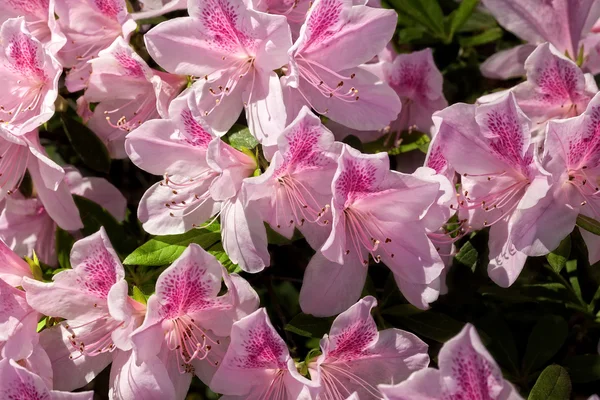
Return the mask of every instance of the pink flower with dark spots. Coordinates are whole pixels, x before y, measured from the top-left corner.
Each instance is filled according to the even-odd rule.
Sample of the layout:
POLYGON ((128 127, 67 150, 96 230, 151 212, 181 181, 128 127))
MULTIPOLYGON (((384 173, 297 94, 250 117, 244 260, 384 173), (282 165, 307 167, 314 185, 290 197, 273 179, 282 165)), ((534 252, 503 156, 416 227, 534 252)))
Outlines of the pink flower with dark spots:
POLYGON ((489 277, 499 285, 505 287, 512 285, 522 270, 527 256, 516 248, 511 238, 518 208, 526 207, 524 197, 530 186, 537 187, 548 179, 538 168, 534 160, 534 146, 531 142, 531 123, 516 103, 514 94, 510 93, 493 102, 479 106, 463 104, 455 104, 433 115, 436 128, 436 138, 448 163, 461 177, 462 190, 459 201, 459 219, 466 222, 469 229, 477 230, 490 226, 489 251, 490 262, 488 268, 489 277))
POLYGON ((210 383, 210 388, 215 392, 224 394, 226 398, 268 399, 285 398, 303 400, 311 399, 317 384, 300 375, 284 341, 279 335, 271 323, 264 308, 262 308, 236 322, 231 329, 231 342, 219 368, 210 383))
POLYGON ((285 127, 285 110, 282 100, 282 89, 275 69, 281 68, 287 61, 287 52, 291 45, 289 27, 284 16, 271 15, 248 9, 246 4, 239 0, 190 0, 188 4, 189 17, 166 21, 151 30, 145 37, 148 51, 160 66, 171 73, 192 75, 198 79, 195 89, 199 94, 199 107, 216 132, 223 134, 228 131, 245 107, 249 129, 261 143, 268 145, 276 143, 278 133, 285 127))
POLYGON ((448 104, 442 92, 443 78, 436 66, 430 48, 408 54, 400 54, 395 57, 392 62, 382 62, 382 68, 385 81, 396 91, 402 102, 402 108, 396 120, 390 124, 390 132, 396 132, 396 141, 403 131, 416 129, 422 132, 428 133, 433 124, 431 116, 434 112, 445 108, 448 104))
POLYGON ((31 355, 38 340, 38 337, 36 332, 37 322, 40 316, 28 303, 26 299, 25 292, 10 285, 0 278, 0 359, 10 359, 19 360, 28 358, 31 355))
POLYGON ((304 312, 320 316, 328 316, 341 312, 357 301, 363 288, 369 263, 369 255, 376 262, 383 262, 392 270, 399 288, 410 302, 421 308, 425 308, 438 297, 440 285, 440 277, 444 264, 427 234, 440 228, 447 221, 440 221, 437 209, 449 209, 447 204, 438 204, 441 188, 439 183, 448 180, 441 175, 434 179, 424 172, 427 177, 421 177, 417 173, 410 175, 389 170, 389 161, 387 153, 363 154, 345 145, 338 162, 338 167, 332 183, 332 231, 324 245, 311 260, 305 273, 300 298, 300 304, 304 312))
MULTIPOLYGON (((527 58, 535 49, 538 44, 548 42, 555 46, 561 54, 565 54, 572 60, 576 60, 583 48, 584 58, 593 61, 588 57, 592 52, 596 52, 595 45, 599 40, 590 35, 591 28, 600 16, 600 4, 594 0, 559 0, 545 1, 539 0, 529 3, 525 3, 519 0, 483 0, 483 4, 502 26, 516 35, 526 43, 507 50, 500 51, 489 58, 481 65, 481 71, 484 76, 495 79, 507 79, 525 75, 524 63, 527 58), (589 39, 592 43, 586 43, 589 39)), ((584 63, 584 68, 589 68, 596 74, 600 65, 595 61, 584 63)))
MULTIPOLYGON (((145 321, 132 335, 135 357, 135 364, 147 363, 151 366, 159 362, 168 375, 163 377, 149 374, 162 383, 156 396, 163 394, 162 398, 177 399, 185 399, 193 374, 197 375, 202 381, 208 384, 222 360, 229 341, 228 337, 234 322, 257 309, 258 305, 258 296, 246 281, 235 274, 230 276, 217 260, 196 244, 191 244, 176 261, 159 276, 156 285, 156 293, 149 298, 145 321), (228 289, 225 294, 218 296, 223 281, 228 289)), ((130 388, 135 394, 135 384, 130 388)), ((159 373, 159 369, 155 368, 155 373, 159 373)))
POLYGON ((305 106, 296 119, 283 132, 279 138, 277 150, 271 160, 269 168, 261 176, 245 179, 243 186, 250 207, 259 206, 264 219, 275 231, 288 238, 292 238, 295 228, 299 229, 314 249, 319 249, 329 235, 331 215, 329 209, 332 196, 331 191, 331 182, 337 166, 337 158, 341 150, 341 145, 334 142, 333 135, 321 124, 320 119, 305 106))
POLYGON ((69 68, 65 83, 69 92, 75 92, 86 88, 92 69, 89 61, 98 56, 99 52, 107 48, 120 36, 128 41, 131 34, 136 28, 136 24, 128 13, 125 0, 53 0, 56 2, 55 11, 57 18, 57 30, 66 37, 66 43, 57 56, 65 68, 69 68))
POLYGON ((292 33, 292 39, 295 40, 298 38, 301 28, 306 19, 309 10, 312 4, 312 0, 249 0, 253 9, 270 14, 283 15, 286 17, 292 33))
POLYGON ((444 344, 439 354, 438 361, 439 369, 427 368, 413 373, 407 380, 395 385, 380 385, 379 388, 386 400, 437 400, 441 399, 454 400, 522 400, 522 398, 508 381, 504 380, 500 369, 481 341, 473 325, 467 324, 459 334, 444 344))
POLYGON ((377 303, 374 297, 367 296, 336 317, 329 333, 320 342, 322 355, 307 364, 313 379, 320 384, 316 398, 323 400, 341 400, 355 392, 358 399, 377 399, 383 397, 377 387, 380 384, 390 384, 403 381, 413 372, 427 367, 429 363, 426 344, 413 334, 393 328, 378 332, 376 323, 370 313, 377 303))
POLYGON ((393 34, 397 18, 394 11, 373 8, 362 5, 353 5, 352 0, 317 0, 312 5, 298 37, 289 52, 289 65, 286 72, 286 76, 281 78, 286 104, 288 123, 295 119, 303 105, 308 105, 319 113, 352 129, 365 130, 376 130, 384 128, 388 123, 396 118, 401 109, 401 105, 397 95, 389 86, 360 65, 369 61, 386 46, 393 34))
MULTIPOLYGON (((550 176, 548 180, 530 188, 523 200, 524 206, 518 211, 512 234, 512 239, 518 249, 531 256, 545 255, 557 248, 561 241, 574 230, 578 214, 582 214, 600 221, 600 96, 596 95, 589 104, 585 112, 580 116, 559 121, 549 121, 540 163, 550 176)), ((600 260, 600 237, 582 229, 581 233, 587 244, 590 262, 594 263, 600 260)))
POLYGON ((24 277, 23 284, 29 305, 45 315, 66 320, 57 325, 41 332, 40 341, 51 360, 54 372, 54 387, 63 390, 73 390, 81 387, 88 383, 109 364, 117 353, 131 350, 129 335, 142 322, 145 306, 127 296, 128 285, 124 278, 125 272, 103 228, 100 231, 75 243, 71 252, 72 269, 62 271, 54 275, 52 283, 45 283, 24 277))
POLYGON ((124 142, 126 134, 137 128, 145 121, 166 117, 169 104, 183 89, 187 82, 185 77, 166 73, 149 68, 145 61, 127 44, 123 38, 119 37, 106 49, 101 51, 96 59, 91 60, 92 70, 87 89, 84 96, 86 101, 90 103, 98 103, 87 125, 105 142, 113 158, 125 158, 124 142))
POLYGON ((50 390, 42 378, 20 365, 14 360, 5 359, 0 361, 0 396, 5 399, 47 400, 92 400, 95 392, 91 391, 76 393, 71 393, 55 390, 50 390))

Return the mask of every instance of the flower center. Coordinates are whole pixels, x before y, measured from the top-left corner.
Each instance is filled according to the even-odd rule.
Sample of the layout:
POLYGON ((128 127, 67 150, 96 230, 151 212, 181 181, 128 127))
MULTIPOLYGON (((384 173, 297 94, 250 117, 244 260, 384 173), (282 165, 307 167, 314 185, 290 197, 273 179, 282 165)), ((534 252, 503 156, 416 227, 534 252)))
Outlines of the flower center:
POLYGON ((107 352, 112 352, 115 348, 112 338, 112 334, 115 330, 124 326, 124 322, 113 319, 108 313, 98 318, 78 325, 66 323, 63 325, 67 330, 71 334, 69 338, 71 344, 79 355, 74 356, 70 354, 69 359, 76 359, 82 356, 93 356, 107 352))

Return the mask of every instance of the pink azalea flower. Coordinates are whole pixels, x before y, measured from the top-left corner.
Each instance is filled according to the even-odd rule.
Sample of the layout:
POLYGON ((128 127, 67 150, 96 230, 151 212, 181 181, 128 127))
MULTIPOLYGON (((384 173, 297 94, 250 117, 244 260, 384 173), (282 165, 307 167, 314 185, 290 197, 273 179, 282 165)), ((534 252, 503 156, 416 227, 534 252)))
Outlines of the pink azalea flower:
POLYGON ((164 364, 172 386, 162 389, 176 394, 171 398, 184 399, 194 373, 206 383, 210 381, 224 354, 232 324, 237 320, 257 309, 258 305, 258 296, 246 281, 237 275, 229 276, 223 266, 212 256, 196 244, 191 244, 176 261, 159 276, 156 285, 156 293, 149 298, 146 317, 143 323, 132 335, 137 365, 144 362, 154 362, 157 358, 164 364), (223 280, 228 289, 226 294, 219 296, 223 280))
POLYGON ((10 285, 0 278, 0 303, 2 306, 0 309, 0 359, 11 358, 9 359, 19 360, 27 358, 32 352, 34 347, 37 343, 38 337, 36 331, 39 315, 28 303, 24 292, 10 285))
POLYGON ((62 400, 92 400, 94 396, 94 392, 90 391, 77 393, 71 393, 53 390, 48 388, 41 377, 31 372, 13 360, 4 359, 0 361, 0 392, 4 398, 11 399, 27 399, 62 400))
MULTIPOLYGON (((546 122, 553 119, 561 119, 576 116, 582 113, 591 99, 599 91, 592 75, 583 73, 577 65, 558 51, 554 46, 548 43, 538 46, 525 62, 525 68, 528 80, 510 89, 514 94, 519 106, 523 111, 542 132, 545 128, 546 122)), ((504 96, 507 91, 502 91, 478 98, 478 103, 484 104, 504 96)))
POLYGON ((520 274, 527 256, 516 249, 511 237, 511 232, 513 228, 515 211, 530 186, 546 180, 534 163, 534 147, 531 143, 531 122, 519 108, 513 94, 510 93, 491 103, 479 106, 463 104, 456 104, 436 113, 433 117, 440 141, 443 145, 443 154, 447 161, 461 176, 462 191, 458 218, 468 220, 468 227, 475 230, 490 226, 488 274, 493 281, 504 287, 510 286, 520 274))
POLYGON ((23 17, 26 23, 27 29, 36 38, 41 42, 47 45, 54 55, 65 43, 65 38, 56 32, 56 21, 54 17, 54 12, 55 0, 0 0, 0 25, 10 18, 23 17))
POLYGON ((164 180, 152 186, 142 198, 138 211, 138 216, 147 232, 154 234, 179 234, 201 226, 213 216, 220 215, 223 246, 232 261, 247 271, 257 272, 269 265, 269 254, 267 250, 267 240, 262 218, 256 209, 245 207, 241 190, 243 179, 252 176, 257 167, 254 159, 228 145, 219 138, 198 113, 195 107, 190 108, 185 95, 170 103, 169 120, 148 121, 127 136, 126 151, 133 162, 139 167, 151 173, 164 176, 164 180))
MULTIPOLYGON (((524 3, 518 0, 482 0, 485 6, 504 28, 512 32, 527 43, 510 49, 499 52, 487 59, 481 66, 481 70, 484 76, 496 79, 507 79, 524 75, 524 63, 527 58, 535 49, 537 44, 549 42, 555 46, 561 54, 567 54, 570 59, 577 59, 583 41, 600 15, 600 5, 593 0, 584 0, 576 3, 565 0, 560 0, 549 2, 524 3)), ((583 48, 587 55, 593 47, 584 44, 583 48)))
POLYGON ((0 240, 0 279, 12 286, 15 287, 21 286, 22 278, 26 276, 31 277, 33 276, 29 265, 7 246, 4 241, 0 240))
POLYGON ((210 388, 215 392, 224 394, 224 399, 247 398, 245 399, 280 398, 306 400, 311 399, 315 388, 317 384, 300 375, 297 370, 294 361, 290 355, 286 344, 272 325, 264 308, 262 308, 233 324, 231 332, 231 343, 218 370, 215 374, 210 384, 210 388))
POLYGON ((322 355, 308 364, 311 377, 320 384, 317 398, 328 399, 342 399, 354 393, 361 399, 373 399, 383 397, 376 386, 380 384, 390 384, 403 381, 414 371, 427 367, 429 363, 428 346, 415 335, 398 329, 392 328, 379 332, 370 311, 378 304, 375 298, 367 296, 339 315, 334 321, 329 334, 324 336, 320 343, 322 355))
POLYGON ((55 12, 57 16, 57 30, 66 37, 67 41, 65 45, 58 54, 59 59, 65 68, 69 68, 65 83, 69 92, 75 92, 86 88, 92 68, 88 61, 96 57, 100 51, 109 47, 117 37, 122 37, 128 41, 131 34, 136 28, 136 24, 128 13, 125 0, 56 0, 55 12))
MULTIPOLYGON (((571 233, 575 226, 577 215, 582 214, 600 221, 600 191, 599 187, 600 177, 600 96, 596 95, 591 101, 583 114, 577 117, 559 121, 549 121, 541 162, 550 177, 529 189, 518 212, 512 231, 512 239, 516 248, 531 256, 546 254, 554 250, 565 237, 571 233)), ((591 262, 597 262, 600 258, 598 247, 599 241, 597 236, 582 230, 582 234, 588 245, 591 262)))
POLYGON ((61 271, 53 277, 53 282, 46 283, 24 278, 23 283, 28 303, 36 310, 48 316, 66 319, 58 325, 41 332, 40 342, 48 354, 53 366, 55 387, 64 390, 72 390, 83 386, 89 382, 112 361, 113 353, 131 350, 130 334, 141 322, 145 307, 127 296, 128 285, 124 278, 125 272, 103 228, 100 231, 75 243, 71 252, 71 262, 73 269, 61 271))
POLYGON ((281 101, 282 92, 278 77, 274 71, 287 63, 287 52, 291 45, 291 37, 285 17, 261 13, 247 8, 246 4, 239 0, 189 0, 188 5, 189 17, 175 19, 161 23, 145 35, 148 51, 161 67, 171 73, 192 75, 204 81, 199 87, 202 112, 208 116, 216 109, 225 118, 212 127, 220 133, 225 133, 233 124, 245 106, 249 129, 262 144, 271 145, 276 143, 277 135, 285 126, 285 110, 281 101))
POLYGON ((93 131, 98 134, 108 147, 112 156, 116 158, 126 158, 124 143, 126 134, 138 127, 145 121, 167 115, 168 106, 171 100, 177 96, 187 82, 185 77, 166 73, 149 68, 145 61, 127 44, 123 38, 119 37, 106 49, 101 51, 95 59, 91 60, 92 70, 85 96, 86 101, 92 103, 98 103, 88 124, 93 131))
POLYGON ((391 88, 376 76, 360 65, 370 60, 386 46, 393 34, 397 19, 395 12, 391 10, 377 9, 360 5, 353 6, 350 0, 318 0, 313 3, 306 20, 300 32, 300 36, 289 51, 289 67, 287 75, 280 80, 285 88, 285 97, 289 123, 295 118, 302 105, 308 105, 320 113, 352 129, 365 130, 375 130, 383 128, 398 115, 401 105, 398 97, 391 88), (344 50, 335 52, 334 48, 344 50))
POLYGON ((434 226, 430 216, 437 218, 437 213, 428 211, 437 207, 440 184, 420 177, 389 170, 389 159, 387 153, 363 154, 345 145, 338 162, 338 167, 332 183, 332 231, 322 248, 311 260, 306 270, 300 297, 300 304, 304 312, 320 316, 334 315, 346 309, 359 298, 366 278, 369 255, 377 262, 383 261, 393 272, 400 289, 409 301, 420 308, 426 308, 439 294, 440 278, 444 265, 434 246, 428 238, 426 233, 437 230, 441 226, 434 226))
POLYGON ((486 398, 498 400, 523 400, 508 381, 504 380, 500 369, 481 341, 473 325, 467 324, 459 334, 444 344, 438 356, 439 369, 427 368, 413 373, 408 380, 394 386, 390 385, 380 385, 379 387, 386 400, 427 400, 450 399, 482 399, 486 398))
POLYGON ((282 133, 278 140, 278 149, 275 153, 267 170, 261 176, 246 179, 243 185, 250 207, 260 206, 263 217, 275 231, 288 238, 292 238, 295 227, 300 230, 313 248, 317 249, 321 247, 330 232, 330 225, 324 218, 328 211, 332 196, 331 189, 331 182, 337 166, 337 158, 341 149, 338 143, 334 144, 334 138, 331 132, 322 125, 320 119, 311 112, 307 107, 303 107, 299 115, 282 133))
POLYGON ((21 136, 36 129, 51 118, 54 113, 54 103, 57 97, 58 89, 58 81, 62 72, 62 68, 49 49, 31 34, 27 27, 25 17, 7 19, 0 28, 0 84, 3 88, 0 98, 0 135, 3 139, 7 139, 7 135, 21 136))
POLYGON ((292 33, 293 40, 297 40, 302 24, 305 22, 307 14, 312 4, 311 0, 248 0, 254 10, 271 14, 284 15, 286 17, 292 33))
POLYGON ((427 49, 407 54, 400 54, 395 57, 392 62, 383 62, 382 67, 386 82, 396 91, 402 102, 402 108, 396 120, 390 124, 390 131, 396 132, 396 141, 403 131, 415 129, 428 134, 433 124, 431 116, 434 112, 445 108, 448 104, 442 92, 443 78, 433 59, 431 49, 427 49))
MULTIPOLYGON (((57 264, 55 245, 55 235, 57 224, 39 197, 26 198, 17 192, 5 200, 4 204, 0 204, 0 239, 4 240, 12 250, 20 256, 32 257, 34 251, 42 262, 53 266, 57 264)), ((58 191, 63 192, 72 200, 71 194, 82 196, 92 200, 106 209, 120 222, 125 218, 126 200, 117 188, 104 179, 96 177, 83 177, 74 167, 65 167, 66 173, 64 181, 59 186, 58 191)), ((79 219, 79 213, 75 207, 75 216, 79 219)))
POLYGON ((140 11, 132 13, 133 20, 138 20, 157 17, 173 11, 179 10, 183 10, 187 9, 187 0, 139 0, 140 7, 140 11))

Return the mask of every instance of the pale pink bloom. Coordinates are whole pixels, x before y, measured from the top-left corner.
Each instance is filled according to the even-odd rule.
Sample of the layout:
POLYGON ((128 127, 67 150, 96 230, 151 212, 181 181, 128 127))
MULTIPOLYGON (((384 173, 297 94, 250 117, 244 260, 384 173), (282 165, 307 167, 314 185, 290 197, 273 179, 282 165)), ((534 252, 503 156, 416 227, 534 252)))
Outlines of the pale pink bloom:
POLYGON ((90 61, 92 71, 84 97, 88 103, 98 103, 87 125, 106 143, 112 157, 117 158, 126 158, 124 143, 126 134, 140 126, 145 121, 167 116, 168 107, 171 100, 177 96, 187 83, 186 77, 174 75, 151 69, 141 57, 135 53, 122 37, 118 37, 107 49, 100 51, 97 58, 90 61))
POLYGON ((56 400, 92 400, 94 396, 94 392, 90 391, 77 393, 71 393, 49 389, 42 378, 19 364, 13 360, 4 359, 0 361, 0 394, 2 398, 11 399, 33 399, 56 400))
MULTIPOLYGON (((600 221, 600 96, 596 95, 591 101, 583 114, 577 117, 559 121, 549 121, 541 161, 542 166, 550 176, 548 180, 541 181, 529 189, 517 214, 512 233, 512 240, 518 249, 531 256, 544 255, 554 250, 565 237, 571 233, 575 226, 577 215, 582 214, 600 221)), ((598 237, 581 230, 590 250, 590 258, 592 262, 598 261, 600 257, 598 250, 598 237)))
POLYGON ((289 52, 289 64, 287 75, 280 80, 286 89, 284 93, 289 122, 295 118, 303 104, 309 105, 318 112, 352 129, 365 130, 377 130, 385 127, 388 123, 396 118, 401 108, 401 104, 395 92, 377 76, 359 65, 369 61, 382 50, 392 37, 396 25, 397 17, 394 11, 373 8, 362 5, 353 5, 351 0, 317 0, 313 4, 297 39, 289 52))
POLYGON ((279 335, 271 323, 265 309, 262 308, 235 323, 231 330, 231 342, 220 366, 210 384, 210 388, 215 392, 224 394, 223 399, 231 400, 236 399, 264 399, 279 398, 303 400, 310 400, 313 391, 317 384, 300 375, 284 341, 279 335))
MULTIPOLYGON (((528 43, 506 50, 500 51, 486 60, 481 66, 481 70, 484 76, 496 79, 506 79, 525 75, 524 62, 540 43, 549 42, 555 46, 561 54, 566 54, 573 60, 577 59, 585 38, 600 15, 600 4, 594 0, 581 0, 577 1, 563 0, 524 2, 520 0, 483 0, 484 5, 498 21, 502 26, 528 43)), ((593 48, 585 44, 583 48, 587 56, 593 48)), ((590 65, 593 69, 598 67, 590 65)))
POLYGON ((0 279, 12 286, 15 287, 21 286, 22 278, 26 276, 28 277, 32 277, 32 273, 29 265, 7 246, 3 240, 0 240, 0 279))
POLYGON ((147 232, 154 234, 179 234, 202 226, 212 217, 220 214, 223 245, 231 260, 246 271, 257 272, 269 265, 269 254, 267 250, 267 240, 262 218, 256 209, 245 207, 241 189, 243 180, 253 175, 257 167, 256 162, 252 157, 233 148, 221 140, 198 113, 195 107, 190 108, 185 95, 172 102, 169 112, 170 119, 149 121, 128 135, 126 142, 126 151, 133 162, 139 167, 151 173, 164 176, 164 180, 154 185, 144 194, 138 209, 138 216, 147 232))
POLYGON ((367 296, 336 317, 329 332, 320 342, 322 355, 307 364, 313 379, 320 384, 317 399, 330 400, 343 399, 355 392, 360 399, 379 399, 383 397, 376 386, 380 384, 390 384, 403 381, 413 372, 427 367, 429 363, 428 346, 416 336, 408 332, 393 328, 378 332, 376 324, 370 312, 377 304, 375 297, 367 296))
POLYGON ((69 92, 75 92, 85 88, 92 69, 88 61, 97 56, 100 51, 109 47, 117 37, 123 37, 127 42, 131 34, 136 28, 136 24, 128 13, 125 0, 56 0, 55 11, 57 18, 57 30, 66 37, 67 41, 65 45, 60 51, 57 56, 65 68, 69 68, 65 83, 69 92))
POLYGON ((248 203, 248 207, 259 207, 264 220, 277 232, 291 240, 295 228, 299 229, 312 247, 317 250, 325 241, 330 231, 330 225, 326 218, 332 219, 328 211, 332 196, 331 184, 337 165, 337 159, 341 150, 339 143, 335 143, 332 133, 323 126, 319 118, 313 114, 307 107, 303 107, 299 115, 282 133, 278 140, 278 147, 267 170, 261 176, 246 179, 243 185, 248 203))
POLYGON ((267 145, 275 144, 279 133, 285 126, 285 111, 282 100, 282 91, 278 76, 273 70, 280 68, 287 62, 287 52, 291 45, 291 37, 285 17, 267 14, 248 9, 246 4, 239 0, 190 0, 187 5, 190 16, 163 22, 146 34, 145 38, 148 51, 161 67, 171 73, 192 75, 203 81, 198 88, 202 113, 209 115, 216 110, 225 118, 211 126, 220 134, 225 133, 237 119, 244 107, 249 128, 260 142, 267 145))
POLYGON ((40 342, 48 354, 53 366, 55 387, 64 390, 72 390, 83 386, 89 382, 110 363, 115 352, 131 350, 129 335, 141 323, 145 307, 127 296, 128 288, 123 267, 103 228, 98 232, 76 242, 71 250, 71 262, 73 269, 62 271, 55 275, 51 283, 45 283, 26 278, 23 281, 28 303, 36 310, 48 316, 66 319, 58 325, 43 331, 40 336, 40 342))
POLYGON ((258 309, 258 296, 246 281, 237 275, 229 276, 224 268, 215 258, 196 244, 191 244, 176 261, 159 276, 156 285, 156 293, 149 298, 146 317, 143 323, 132 335, 137 366, 144 362, 155 363, 158 357, 166 369, 171 385, 161 389, 176 394, 166 398, 183 399, 188 390, 193 374, 208 384, 223 357, 232 325, 237 320, 258 309), (218 296, 223 281, 228 289, 225 294, 218 296))
POLYGON ((481 341, 473 325, 467 324, 459 334, 444 344, 441 349, 438 358, 439 369, 427 368, 413 373, 407 380, 395 385, 380 385, 379 387, 386 400, 419 400, 464 399, 523 400, 510 383, 504 379, 500 369, 481 341))
POLYGON ((157 17, 173 11, 179 10, 183 10, 187 9, 187 0, 140 0, 138 2, 140 6, 140 11, 132 13, 133 20, 137 20, 157 17))
MULTIPOLYGON (((527 81, 521 83, 509 90, 513 92, 520 108, 532 121, 534 128, 544 131, 547 120, 560 119, 576 116, 582 113, 591 99, 598 91, 593 75, 583 73, 576 63, 561 54, 552 44, 544 43, 537 47, 535 51, 528 57, 525 63, 525 68, 527 75, 527 81)), ((483 104, 493 101, 505 95, 505 90, 478 98, 478 103, 483 104)), ((543 133, 540 138, 543 140, 543 133)))
POLYGON ((58 92, 58 81, 63 69, 49 49, 31 34, 27 27, 25 17, 7 19, 0 28, 0 85, 3 89, 0 94, 0 131, 4 130, 9 133, 0 135, 4 137, 11 135, 21 136, 36 129, 51 118, 54 113, 54 105, 58 92))
MULTIPOLYGON (((4 240, 10 248, 20 256, 32 257, 34 251, 43 263, 53 266, 57 264, 55 245, 55 236, 57 223, 49 213, 45 205, 39 197, 26 198, 17 192, 6 199, 0 206, 0 239, 4 240)), ((58 191, 65 194, 72 201, 71 194, 88 198, 106 209, 120 222, 125 218, 126 200, 117 188, 104 179, 96 177, 83 177, 74 167, 65 167, 66 173, 64 181, 59 185, 58 191)), ((75 207, 75 216, 79 219, 79 213, 75 207)))
POLYGON ((445 108, 448 104, 442 92, 443 78, 433 59, 431 49, 427 49, 407 54, 400 54, 395 57, 392 62, 383 62, 382 67, 385 80, 396 92, 402 101, 402 108, 396 120, 390 123, 390 131, 396 132, 396 141, 403 131, 416 129, 422 132, 428 133, 433 125, 431 116, 434 112, 445 108))
POLYGON ((25 292, 13 287, 0 278, 0 303, 2 306, 0 309, 0 359, 7 358, 19 360, 29 357, 38 341, 38 337, 36 331, 39 315, 28 303, 26 299, 25 292))
POLYGON ((440 274, 445 266, 426 234, 440 228, 444 221, 439 226, 438 213, 432 210, 441 206, 437 203, 440 193, 440 184, 431 179, 423 179, 415 175, 403 174, 389 169, 388 153, 362 154, 348 146, 344 146, 332 184, 332 231, 322 248, 311 260, 306 270, 300 297, 300 304, 304 312, 320 316, 328 316, 341 312, 357 301, 363 288, 367 273, 370 254, 376 262, 383 262, 392 270, 399 288, 408 300, 418 307, 425 308, 438 297, 440 285, 440 274))
POLYGON ((286 17, 292 33, 293 40, 297 40, 302 24, 305 22, 307 14, 311 6, 312 2, 311 0, 248 0, 248 2, 255 10, 271 14, 284 15, 286 17))
POLYGON ((54 55, 65 44, 65 38, 55 30, 56 22, 54 15, 55 0, 0 0, 0 25, 9 18, 24 17, 28 31, 41 42, 47 45, 54 55))
POLYGON ((436 113, 433 118, 437 131, 438 139, 443 145, 443 154, 448 163, 461 175, 462 190, 458 218, 467 220, 469 228, 476 230, 491 226, 489 234, 489 260, 488 273, 491 279, 499 285, 505 287, 510 286, 516 279, 520 273, 527 257, 524 253, 517 250, 511 238, 515 213, 530 185, 537 185, 548 179, 540 173, 534 161, 534 147, 531 143, 531 122, 518 107, 514 94, 510 93, 491 103, 479 106, 463 104, 456 104, 436 113))
POLYGON ((20 365, 41 378, 48 389, 53 389, 53 373, 51 361, 43 347, 38 343, 33 346, 33 350, 27 358, 23 358, 19 360, 14 360, 20 365))

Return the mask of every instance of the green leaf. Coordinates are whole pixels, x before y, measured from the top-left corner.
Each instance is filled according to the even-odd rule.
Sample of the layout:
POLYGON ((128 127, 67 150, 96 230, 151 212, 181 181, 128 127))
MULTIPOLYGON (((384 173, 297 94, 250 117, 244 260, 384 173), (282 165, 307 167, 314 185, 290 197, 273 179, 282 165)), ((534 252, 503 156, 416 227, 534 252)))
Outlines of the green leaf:
POLYGON ((592 382, 600 380, 600 355, 595 354, 593 355, 580 355, 567 358, 563 364, 568 370, 573 382, 578 383, 583 383, 592 382))
POLYGON ((477 249, 472 245, 470 241, 464 244, 459 251, 455 256, 455 260, 460 263, 468 267, 473 271, 475 270, 479 256, 477 249))
POLYGON ((449 38, 452 39, 454 35, 466 22, 472 14, 479 2, 479 0, 463 0, 460 4, 457 10, 452 14, 451 19, 449 38))
POLYGON ((559 274, 565 266, 571 253, 571 240, 570 236, 567 236, 554 251, 546 256, 547 259, 551 267, 559 274))
POLYGON ((569 260, 565 264, 571 286, 577 298, 583 302, 582 294, 578 278, 577 271, 577 266, 578 260, 569 260))
POLYGON ((99 231, 102 226, 105 230, 117 252, 123 254, 127 254, 135 245, 135 239, 132 235, 128 235, 125 231, 124 226, 120 223, 105 209, 96 203, 84 197, 75 195, 73 197, 80 214, 84 227, 82 231, 86 237, 99 231))
POLYGON ((446 315, 432 311, 427 311, 402 317, 394 317, 393 320, 394 321, 419 335, 442 343, 447 341, 458 334, 465 324, 446 315))
POLYGON ((216 223, 205 228, 199 229, 193 229, 183 234, 175 235, 157 236, 151 239, 136 249, 124 259, 124 265, 160 266, 169 264, 176 260, 191 243, 196 243, 205 249, 209 249, 216 244, 220 242, 221 235, 219 231, 220 226, 216 223))
POLYGON ((503 36, 503 32, 501 28, 492 28, 480 34, 468 37, 464 37, 459 39, 459 43, 461 47, 473 47, 478 46, 489 43, 495 41, 499 39, 503 36))
POLYGON ((434 35, 442 39, 446 39, 446 36, 444 24, 444 16, 442 10, 439 5, 437 0, 390 0, 389 3, 397 10, 399 14, 404 14, 412 18, 413 20, 427 28, 434 35))
POLYGON ((600 235, 600 222, 594 219, 581 214, 577 217, 577 226, 578 226, 583 229, 595 234, 596 235, 600 235))
POLYGON ((26 257, 24 259, 28 264, 32 273, 34 279, 42 281, 43 279, 43 274, 40 262, 38 257, 35 251, 33 251, 33 253, 32 258, 26 257))
POLYGON ((477 321, 476 326, 478 330, 482 330, 490 339, 489 343, 485 346, 500 365, 514 374, 518 373, 519 369, 519 356, 514 337, 510 329, 502 315, 492 311, 487 313, 477 321))
POLYGON ((146 304, 147 302, 147 298, 140 288, 136 286, 133 286, 132 293, 132 298, 137 301, 143 304, 146 304))
POLYGON ((546 364, 560 349, 566 341, 568 334, 568 324, 562 317, 558 316, 547 315, 541 318, 534 327, 529 337, 527 346, 523 362, 523 371, 527 374, 540 368, 546 364))
POLYGON ((107 149, 103 142, 99 139, 97 135, 86 126, 80 122, 64 114, 62 114, 61 119, 64 131, 75 151, 86 165, 93 170, 106 173, 110 171, 111 158, 107 149))
POLYGON ((228 141, 231 146, 239 150, 246 149, 252 149, 256 147, 259 143, 250 132, 249 128, 243 125, 235 124, 230 130, 227 134, 228 141))
POLYGON ((562 400, 569 399, 571 394, 571 381, 569 377, 569 373, 562 367, 558 365, 550 365, 541 373, 529 395, 528 400, 562 400))
POLYGON ((38 322, 36 332, 40 332, 46 327, 47 323, 49 317, 45 317, 40 321, 38 322))
POLYGON ((56 230, 55 243, 56 251, 59 264, 61 268, 67 269, 71 269, 70 257, 70 253, 72 248, 75 241, 74 237, 68 232, 64 230, 59 227, 58 226, 56 230))
POLYGON ((468 32, 483 31, 494 28, 498 27, 497 23, 494 17, 490 14, 478 11, 474 11, 471 15, 469 19, 465 22, 463 26, 458 29, 457 32, 468 32))
POLYGON ((427 30, 422 26, 411 26, 399 30, 398 35, 398 44, 407 44, 413 42, 413 41, 422 39, 427 30))
POLYGON ((293 318, 284 328, 286 330, 299 335, 312 338, 322 338, 322 336, 328 332, 335 317, 323 318, 319 318, 308 314, 300 313, 293 318))
POLYGON ((224 250, 220 241, 218 243, 210 247, 211 248, 207 251, 211 254, 226 268, 229 273, 238 273, 242 271, 240 267, 232 262, 227 254, 224 250))

